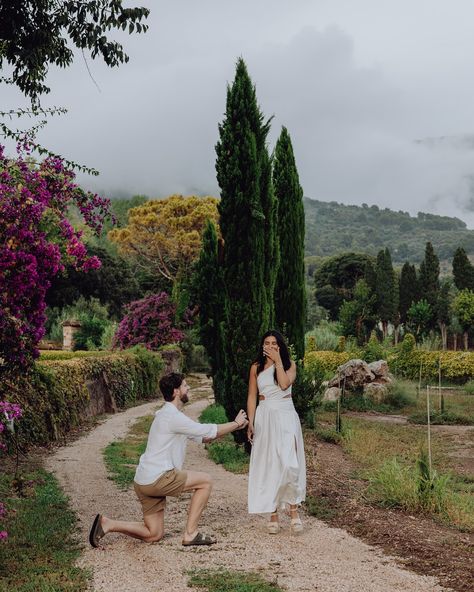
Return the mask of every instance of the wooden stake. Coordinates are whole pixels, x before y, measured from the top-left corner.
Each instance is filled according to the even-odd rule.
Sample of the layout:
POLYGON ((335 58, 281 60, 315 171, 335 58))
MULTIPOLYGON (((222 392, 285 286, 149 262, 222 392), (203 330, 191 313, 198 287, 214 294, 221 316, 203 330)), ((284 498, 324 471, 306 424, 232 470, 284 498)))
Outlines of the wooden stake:
POLYGON ((432 472, 432 464, 431 441, 430 418, 430 388, 427 384, 426 391, 427 413, 427 425, 428 447, 429 469, 430 478, 431 480, 432 472))

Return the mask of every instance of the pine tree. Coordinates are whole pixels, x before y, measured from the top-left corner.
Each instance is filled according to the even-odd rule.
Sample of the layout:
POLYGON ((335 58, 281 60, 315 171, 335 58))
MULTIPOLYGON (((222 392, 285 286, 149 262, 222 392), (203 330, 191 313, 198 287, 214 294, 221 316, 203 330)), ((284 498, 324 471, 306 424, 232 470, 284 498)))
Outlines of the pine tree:
POLYGON ((202 248, 199 259, 196 265, 193 280, 194 297, 199 307, 199 331, 200 341, 206 350, 209 360, 215 398, 219 404, 223 404, 225 370, 225 359, 224 342, 222 334, 222 326, 224 314, 224 295, 222 269, 219 264, 218 252, 219 248, 217 231, 214 223, 208 219, 202 238, 202 248))
POLYGON ((289 343, 293 345, 298 359, 302 359, 304 355, 304 339, 306 315, 306 297, 304 259, 304 244, 305 222, 303 202, 303 191, 299 183, 299 178, 290 136, 287 130, 284 126, 276 144, 273 163, 273 183, 278 205, 278 229, 280 241, 280 255, 281 259, 277 279, 275 293, 275 304, 276 326, 285 333, 289 343))
POLYGON ((377 311, 382 324, 384 338, 388 335, 388 322, 398 324, 398 279, 393 268, 390 252, 388 248, 378 252, 376 266, 376 283, 377 311))
POLYGON ((429 303, 433 310, 435 309, 439 290, 439 276, 440 270, 439 259, 435 253, 431 243, 427 241, 425 251, 425 256, 420 266, 419 279, 420 292, 421 292, 423 298, 429 303))
MULTIPOLYGON (((266 135, 269 129, 257 104, 255 88, 252 83, 243 60, 238 59, 234 82, 227 89, 226 113, 223 121, 219 126, 219 140, 216 146, 217 159, 216 163, 217 179, 222 192, 219 206, 221 234, 224 242, 223 275, 225 290, 224 332, 222 336, 226 349, 225 380, 225 395, 224 404, 228 417, 232 418, 240 408, 245 408, 249 368, 256 354, 261 334, 269 327, 270 311, 265 272, 265 214, 262 208, 261 195, 261 181, 266 135)), ((242 432, 238 433, 243 440, 242 432)))
POLYGON ((471 263, 465 251, 462 247, 458 247, 455 252, 452 265, 455 286, 460 290, 467 289, 474 290, 474 267, 471 263))
POLYGON ((400 323, 405 324, 407 320, 407 313, 413 303, 417 302, 419 299, 419 295, 418 280, 415 266, 410 264, 409 262, 405 262, 402 268, 400 277, 399 298, 399 305, 400 323))

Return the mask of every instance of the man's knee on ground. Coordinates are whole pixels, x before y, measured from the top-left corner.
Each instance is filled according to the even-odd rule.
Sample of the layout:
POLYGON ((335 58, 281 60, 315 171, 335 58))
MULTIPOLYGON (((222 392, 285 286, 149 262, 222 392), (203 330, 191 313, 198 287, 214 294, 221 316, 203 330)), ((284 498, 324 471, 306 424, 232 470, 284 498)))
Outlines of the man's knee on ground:
POLYGON ((148 543, 156 542, 160 541, 163 537, 164 536, 163 533, 157 533, 149 536, 144 539, 143 540, 148 543))

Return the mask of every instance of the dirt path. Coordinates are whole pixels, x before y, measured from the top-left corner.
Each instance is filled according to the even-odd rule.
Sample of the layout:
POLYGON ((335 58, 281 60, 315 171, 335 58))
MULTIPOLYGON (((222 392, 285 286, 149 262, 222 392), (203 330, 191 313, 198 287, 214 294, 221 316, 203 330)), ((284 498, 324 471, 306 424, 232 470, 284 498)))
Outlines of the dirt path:
MULTIPOLYGON (((439 586, 434 578, 416 575, 400 567, 396 561, 339 529, 332 528, 311 517, 305 517, 305 532, 299 536, 291 536, 286 522, 280 535, 272 536, 265 533, 265 517, 249 517, 246 510, 247 476, 230 474, 209 460, 203 446, 189 442, 185 467, 208 471, 213 475, 215 485, 211 499, 202 521, 203 530, 217 534, 219 543, 209 548, 182 548, 181 532, 185 522, 187 499, 169 502, 166 514, 167 535, 161 542, 151 545, 119 535, 110 535, 105 538, 101 549, 92 549, 87 544, 79 564, 93 572, 92 586, 95 592, 153 592, 160 590, 179 592, 188 590, 186 572, 191 569, 225 567, 236 570, 259 570, 268 580, 275 580, 290 591, 345 592, 393 592, 397 591, 440 592, 447 589, 439 586)), ((86 541, 89 527, 95 514, 101 512, 119 519, 140 520, 139 506, 132 490, 122 492, 108 479, 101 452, 108 443, 123 437, 136 419, 153 412, 159 406, 155 401, 110 417, 91 432, 72 444, 60 449, 48 459, 47 468, 56 474, 80 520, 81 537, 86 541)), ((201 400, 187 406, 187 414, 195 419, 208 401, 201 400)))

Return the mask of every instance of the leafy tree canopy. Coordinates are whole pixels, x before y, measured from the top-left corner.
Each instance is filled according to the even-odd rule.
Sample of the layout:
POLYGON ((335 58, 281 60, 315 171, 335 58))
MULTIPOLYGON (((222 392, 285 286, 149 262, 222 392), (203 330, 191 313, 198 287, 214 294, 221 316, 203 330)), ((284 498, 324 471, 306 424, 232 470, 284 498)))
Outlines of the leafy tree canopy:
POLYGON ((373 259, 368 255, 357 253, 345 253, 331 258, 321 265, 314 275, 316 290, 316 296, 319 304, 329 310, 332 319, 336 319, 340 307, 344 300, 350 301, 353 297, 354 288, 358 280, 365 278, 367 266, 373 262, 373 259))
POLYGON ((217 224, 218 217, 217 206, 217 199, 212 197, 204 197, 173 195, 165 199, 150 200, 140 206, 129 210, 129 218, 127 227, 112 230, 109 234, 110 239, 116 243, 122 253, 132 255, 144 268, 153 269, 167 279, 173 282, 177 279, 179 273, 189 268, 199 255, 202 235, 207 220, 212 220, 217 224))
POLYGON ((108 38, 108 32, 112 29, 121 29, 139 33, 147 31, 148 26, 142 22, 149 16, 149 10, 142 7, 124 8, 122 0, 3 0, 0 4, 0 68, 4 69, 6 64, 11 67, 11 76, 3 78, 3 82, 17 86, 25 96, 31 99, 33 105, 38 106, 40 96, 51 91, 45 82, 50 64, 65 68, 72 64, 74 57, 74 48, 90 51, 92 59, 100 55, 108 66, 112 67, 128 61, 128 57, 121 44, 108 38))

